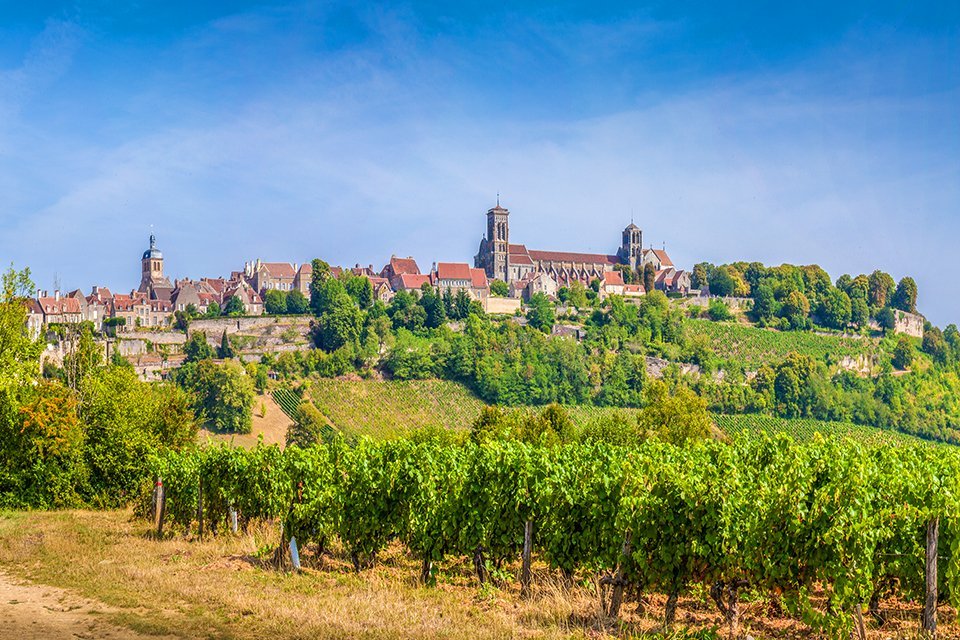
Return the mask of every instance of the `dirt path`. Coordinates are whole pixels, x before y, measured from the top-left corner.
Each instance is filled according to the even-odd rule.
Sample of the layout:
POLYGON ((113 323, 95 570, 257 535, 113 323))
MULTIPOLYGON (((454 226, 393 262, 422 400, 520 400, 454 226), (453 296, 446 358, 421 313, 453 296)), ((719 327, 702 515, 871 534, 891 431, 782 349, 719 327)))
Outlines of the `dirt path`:
POLYGON ((116 610, 101 603, 83 598, 66 590, 23 582, 0 571, 0 637, 20 640, 92 640, 97 639, 122 640, 158 640, 159 636, 148 636, 109 623, 103 620, 100 614, 116 610))

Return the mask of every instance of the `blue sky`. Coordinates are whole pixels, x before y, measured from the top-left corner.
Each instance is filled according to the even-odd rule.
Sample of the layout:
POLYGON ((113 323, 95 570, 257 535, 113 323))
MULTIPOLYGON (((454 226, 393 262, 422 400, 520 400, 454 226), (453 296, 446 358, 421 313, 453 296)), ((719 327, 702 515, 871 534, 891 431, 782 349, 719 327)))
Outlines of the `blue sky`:
POLYGON ((39 286, 135 288, 140 257, 153 224, 171 276, 225 275, 252 258, 301 262, 319 256, 335 264, 383 264, 392 253, 415 256, 423 268, 438 260, 471 261, 483 230, 483 215, 498 193, 512 212, 511 239, 540 249, 613 251, 631 215, 645 231, 645 243, 665 246, 682 267, 702 260, 819 263, 834 276, 883 269, 918 279, 921 309, 937 325, 960 321, 960 279, 955 276, 960 233, 960 4, 946 2, 662 3, 373 3, 140 1, 0 2, 0 263, 31 266, 39 286))

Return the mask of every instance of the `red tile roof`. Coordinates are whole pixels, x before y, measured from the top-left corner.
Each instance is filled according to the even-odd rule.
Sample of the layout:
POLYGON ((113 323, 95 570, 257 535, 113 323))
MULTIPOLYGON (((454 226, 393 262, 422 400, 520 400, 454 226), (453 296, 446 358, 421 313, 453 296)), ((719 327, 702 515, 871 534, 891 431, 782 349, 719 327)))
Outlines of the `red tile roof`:
POLYGON ((639 294, 646 294, 645 289, 643 285, 639 284, 624 284, 624 293, 639 294))
POLYGON ((391 257, 390 266, 394 275, 411 274, 421 274, 420 270, 416 262, 412 257, 404 258, 391 257))
POLYGON ((488 287, 488 283, 485 271, 480 268, 471 268, 470 271, 472 278, 472 287, 476 289, 484 289, 488 287))
POLYGON ((449 263, 441 262, 437 264, 436 272, 439 280, 472 280, 471 267, 466 263, 449 263))
POLYGON ((288 263, 272 263, 262 262, 261 266, 270 276, 278 278, 293 278, 296 272, 292 264, 288 263))
POLYGON ((82 309, 78 299, 70 297, 62 297, 58 300, 54 297, 40 297, 38 301, 45 314, 81 313, 82 309))
POLYGON ((399 288, 409 290, 419 290, 424 283, 430 284, 431 282, 430 276, 426 274, 401 274, 399 277, 399 288))
POLYGON ((668 255, 665 250, 661 250, 651 249, 651 250, 657 257, 661 264, 661 268, 674 267, 672 261, 668 255))
POLYGON ((525 245, 521 244, 508 244, 508 252, 511 256, 515 254, 527 254, 528 251, 525 245))
POLYGON ((528 254, 511 254, 509 257, 510 264, 529 266, 533 266, 534 262, 533 261, 528 254))
POLYGON ((607 285, 618 285, 622 286, 624 283, 621 272, 617 271, 608 271, 604 273, 603 282, 607 285))
POLYGON ((578 263, 612 265, 619 264, 618 256, 598 254, 530 250, 529 254, 531 258, 537 261, 578 263))

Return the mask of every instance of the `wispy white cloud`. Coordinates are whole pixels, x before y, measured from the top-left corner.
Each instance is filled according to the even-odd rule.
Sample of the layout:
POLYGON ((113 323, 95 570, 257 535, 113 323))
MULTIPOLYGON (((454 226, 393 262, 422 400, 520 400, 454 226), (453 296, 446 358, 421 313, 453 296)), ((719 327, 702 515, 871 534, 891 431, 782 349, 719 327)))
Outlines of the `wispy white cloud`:
MULTIPOLYGON (((921 285, 921 305, 939 323, 959 320, 960 285, 942 277, 960 230, 960 157, 921 124, 947 121, 958 94, 937 101, 811 90, 811 71, 792 69, 751 77, 731 76, 591 115, 506 116, 469 103, 474 91, 456 90, 460 59, 435 57, 435 47, 402 15, 366 14, 376 42, 348 46, 341 52, 297 61, 301 79, 271 85, 228 107, 217 101, 195 118, 197 99, 185 99, 189 114, 172 125, 150 128, 113 145, 79 136, 58 142, 20 131, 5 163, 37 168, 56 156, 47 196, 3 226, 0 254, 31 265, 42 279, 57 272, 70 288, 100 282, 119 288, 136 284, 138 255, 149 225, 154 223, 174 275, 224 274, 253 257, 303 261, 319 255, 339 264, 382 263, 391 253, 416 255, 424 265, 439 259, 470 260, 483 229, 483 213, 499 190, 513 212, 512 237, 533 247, 612 251, 632 214, 653 244, 665 242, 677 262, 749 260, 819 262, 834 275, 884 268, 896 275, 914 275, 921 285)), ((218 46, 219 38, 260 29, 255 19, 238 19, 213 25, 189 45, 210 38, 198 51, 179 50, 186 59, 218 46)), ((176 101, 163 106, 176 113, 176 101)))

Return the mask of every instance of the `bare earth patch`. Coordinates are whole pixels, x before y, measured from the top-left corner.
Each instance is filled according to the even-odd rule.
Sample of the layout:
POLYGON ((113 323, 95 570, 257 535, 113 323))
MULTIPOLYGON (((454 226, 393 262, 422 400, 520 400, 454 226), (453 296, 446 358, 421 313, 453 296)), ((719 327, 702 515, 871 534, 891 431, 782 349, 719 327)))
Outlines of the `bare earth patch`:
POLYGON ((200 441, 227 442, 239 447, 250 448, 255 447, 261 436, 265 445, 276 444, 285 446, 287 429, 292 424, 291 420, 276 403, 270 394, 256 395, 253 404, 253 416, 251 434, 221 434, 205 429, 200 429, 199 436, 200 441))
POLYGON ((102 617, 104 613, 117 611, 102 603, 82 597, 63 589, 26 583, 0 571, 0 627, 3 637, 20 640, 65 640, 88 639, 139 640, 150 638, 156 640, 162 636, 143 634, 111 624, 102 617))

